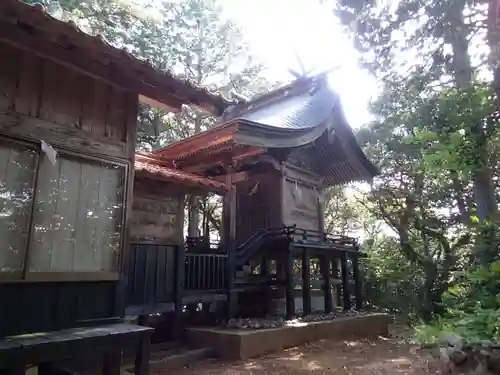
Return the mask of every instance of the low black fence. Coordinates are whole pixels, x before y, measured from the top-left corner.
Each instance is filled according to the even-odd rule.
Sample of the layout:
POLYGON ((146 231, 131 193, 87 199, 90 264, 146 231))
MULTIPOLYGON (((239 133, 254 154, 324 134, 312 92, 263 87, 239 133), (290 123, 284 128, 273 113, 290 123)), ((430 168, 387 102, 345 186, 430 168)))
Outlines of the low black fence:
POLYGON ((152 305, 160 303, 173 302, 177 293, 183 295, 185 291, 199 291, 203 293, 212 292, 222 292, 227 286, 227 266, 228 258, 226 254, 208 253, 191 253, 181 247, 168 245, 142 244, 132 244, 129 255, 125 301, 127 306, 138 305, 152 305))
POLYGON ((228 259, 228 256, 224 254, 209 254, 189 253, 185 252, 184 286, 185 290, 223 291, 226 287, 228 259))
POLYGON ((126 298, 126 305, 149 305, 164 302, 170 302, 174 300, 174 296, 176 281, 176 258, 178 250, 177 246, 147 244, 132 244, 129 254, 129 259, 127 275, 126 298))

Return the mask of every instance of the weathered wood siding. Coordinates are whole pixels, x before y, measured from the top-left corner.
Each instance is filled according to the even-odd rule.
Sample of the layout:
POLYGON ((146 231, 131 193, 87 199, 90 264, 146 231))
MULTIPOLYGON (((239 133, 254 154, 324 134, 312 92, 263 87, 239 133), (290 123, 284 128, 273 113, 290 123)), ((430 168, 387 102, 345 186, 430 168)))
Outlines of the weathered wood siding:
POLYGON ((315 177, 313 173, 295 166, 287 165, 285 172, 285 179, 284 190, 282 198, 284 221, 285 225, 294 225, 302 229, 319 231, 321 226, 320 211, 320 207, 318 199, 319 187, 319 178, 315 177))
POLYGON ((68 68, 6 44, 0 43, 0 52, 2 57, 0 61, 0 133, 20 137, 38 142, 42 139, 49 143, 75 151, 100 155, 112 156, 125 159, 133 159, 135 147, 135 125, 137 112, 137 94, 121 90, 68 68))
MULTIPOLYGON (((0 135, 25 140, 35 148, 39 148, 41 139, 60 150, 86 157, 91 156, 95 158, 93 165, 111 161, 123 164, 123 174, 118 178, 106 176, 102 177, 93 173, 91 165, 79 164, 76 168, 68 159, 61 156, 49 176, 42 163, 39 167, 39 193, 42 198, 44 185, 58 181, 58 194, 63 196, 64 204, 58 206, 60 218, 76 216, 86 211, 80 206, 87 201, 93 201, 91 195, 101 190, 91 187, 102 181, 120 185, 123 193, 127 193, 125 203, 131 199, 132 169, 136 137, 137 93, 127 92, 28 52, 0 42, 0 135), (52 175, 59 170, 59 176, 52 175)), ((18 333, 54 330, 78 325, 81 320, 110 317, 123 314, 123 306, 119 302, 118 281, 17 282, 10 280, 0 284, 0 336, 18 333)), ((88 233, 102 229, 100 247, 106 247, 104 242, 116 239, 105 238, 106 228, 87 229, 62 233, 58 238, 73 239, 79 244, 74 250, 74 255, 85 250, 82 246, 89 241, 88 233)), ((52 258, 68 272, 73 270, 59 254, 52 258)), ((120 226, 123 235, 117 240, 118 252, 123 250, 123 240, 126 236, 126 219, 125 226, 120 226)), ((126 204, 120 206, 116 215, 126 216, 131 207, 126 204)), ((54 233, 51 242, 56 253, 60 247, 54 233)), ((40 238, 40 246, 47 246, 47 239, 40 238)), ((94 271, 91 260, 85 268, 94 271)), ((1 177, 8 185, 10 180, 6 175, 1 177)), ((37 205, 44 204, 43 199, 37 198, 37 205)), ((1 162, 12 164, 10 154, 9 160, 1 162)), ((51 264, 51 270, 59 270, 51 264)), ((5 245, 0 251, 8 250, 5 245)), ((15 184, 7 188, 17 188, 15 184)), ((114 202, 110 197, 109 204, 114 202)))
POLYGON ((135 178, 133 204, 130 231, 132 243, 144 243, 164 245, 182 245, 183 235, 183 212, 184 194, 174 185, 159 181, 147 180, 149 179, 135 178))
POLYGON ((254 179, 237 184, 236 190, 237 196, 237 207, 236 236, 238 245, 243 242, 254 233, 260 229, 275 228, 279 227, 283 224, 280 215, 280 199, 279 192, 280 178, 277 172, 273 173, 272 172, 254 179))

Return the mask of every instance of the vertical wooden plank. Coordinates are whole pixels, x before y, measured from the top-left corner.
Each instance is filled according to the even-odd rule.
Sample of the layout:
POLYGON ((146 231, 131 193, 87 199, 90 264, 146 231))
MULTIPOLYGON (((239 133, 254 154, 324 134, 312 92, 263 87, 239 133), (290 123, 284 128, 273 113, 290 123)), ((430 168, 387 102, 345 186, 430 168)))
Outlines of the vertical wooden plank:
POLYGON ((295 316, 294 294, 293 271, 293 259, 291 249, 287 248, 286 250, 284 266, 285 266, 286 284, 286 318, 290 320, 295 316))
POLYGON ((31 209, 33 202, 33 184, 35 176, 36 160, 37 158, 35 150, 13 144, 10 146, 0 142, 0 237, 2 239, 5 250, 0 252, 0 271, 22 271, 25 257, 28 240, 28 230, 31 213, 31 209))
POLYGON ((96 106, 95 99, 96 101, 96 80, 92 79, 83 79, 81 82, 81 105, 80 120, 79 124, 81 130, 91 133, 92 131, 92 123, 94 119, 94 109, 96 106))
POLYGON ((80 128, 80 118, 82 110, 82 104, 83 94, 81 88, 84 80, 89 80, 89 78, 84 76, 80 73, 62 66, 59 71, 61 75, 59 78, 60 82, 58 94, 59 96, 58 109, 58 113, 56 118, 56 122, 74 128, 80 128))
MULTIPOLYGON (((49 267, 51 271, 75 271, 74 266, 78 267, 75 257, 75 248, 74 244, 76 228, 75 227, 78 210, 79 200, 79 189, 81 173, 81 167, 79 163, 72 160, 58 158, 59 168, 60 172, 57 191, 52 192, 57 202, 53 220, 54 220, 51 254, 49 262, 49 267)), ((50 163, 47 159, 44 162, 50 163)))
POLYGON ((177 246, 175 253, 175 276, 174 299, 174 309, 175 307, 174 316, 174 338, 180 338, 182 334, 183 327, 182 326, 182 299, 184 292, 184 286, 185 254, 184 248, 181 246, 177 246))
POLYGON ((0 43, 0 55, 2 56, 0 59, 0 111, 4 111, 14 107, 18 80, 19 77, 22 58, 22 51, 4 43, 0 43))
POLYGON ((41 162, 39 173, 39 178, 37 184, 37 189, 34 215, 32 224, 34 229, 31 234, 29 264, 29 271, 49 271, 50 267, 54 238, 58 223, 56 215, 59 196, 59 188, 61 169, 61 163, 59 158, 56 165, 52 165, 48 159, 44 157, 41 162))
POLYGON ((73 269, 83 271, 94 271, 94 255, 93 240, 96 234, 96 217, 98 208, 99 194, 99 181, 96 177, 100 172, 99 167, 93 164, 84 163, 80 165, 81 170, 78 199, 79 203, 76 217, 75 248, 73 269))
POLYGON ((127 119, 129 108, 127 108, 127 93, 120 89, 112 87, 110 93, 110 101, 105 132, 106 136, 113 139, 134 142, 130 139, 127 139, 126 130, 130 123, 127 119))
POLYGON ((42 96, 44 72, 44 60, 37 56, 28 52, 24 52, 22 58, 22 63, 20 67, 20 74, 15 103, 15 108, 16 112, 34 117, 38 116, 41 97, 42 96))
POLYGON ((80 117, 80 126, 82 130, 92 133, 99 137, 105 136, 105 129, 106 125, 108 108, 110 87, 106 84, 100 81, 91 79, 85 79, 82 89, 83 90, 82 109, 80 117))
POLYGON ((115 270, 119 267, 120 253, 123 237, 122 239, 123 227, 122 221, 123 215, 123 202, 124 168, 119 166, 107 164, 101 164, 100 168, 99 193, 99 200, 98 221, 96 233, 94 253, 95 254, 94 261, 95 267, 102 271, 111 271, 115 270))
POLYGON ((60 105, 61 105, 59 93, 61 81, 62 67, 53 62, 48 60, 44 60, 43 69, 43 87, 41 100, 39 117, 45 120, 56 122, 60 105))
POLYGON ((355 299, 356 310, 361 310, 363 306, 362 282, 362 281, 359 268, 359 256, 354 256, 352 260, 353 268, 354 289, 355 299))
POLYGON ((303 314, 308 316, 311 312, 311 295, 310 282, 311 284, 310 275, 310 259, 308 250, 305 247, 302 252, 302 282, 303 314))
POLYGON ((348 277, 347 260, 347 253, 343 252, 345 253, 342 253, 341 262, 342 287, 343 297, 343 309, 347 311, 348 310, 350 309, 350 294, 348 277))

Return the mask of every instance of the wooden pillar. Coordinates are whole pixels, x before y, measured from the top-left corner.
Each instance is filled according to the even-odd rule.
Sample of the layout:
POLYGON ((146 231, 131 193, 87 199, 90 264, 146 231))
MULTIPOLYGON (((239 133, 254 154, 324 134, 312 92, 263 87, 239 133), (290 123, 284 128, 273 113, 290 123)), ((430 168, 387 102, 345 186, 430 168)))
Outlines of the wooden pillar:
POLYGON ((224 216, 224 245, 228 256, 227 267, 227 299, 226 303, 227 311, 227 318, 229 319, 235 316, 237 307, 235 301, 236 296, 233 290, 234 288, 234 280, 236 269, 235 260, 236 262, 236 187, 233 185, 232 176, 235 170, 234 166, 231 163, 226 170, 226 180, 225 182, 229 189, 224 198, 224 216))
POLYGON ((268 276, 269 274, 269 259, 265 256, 263 256, 260 263, 260 275, 263 276, 268 276))
POLYGON ((332 285, 331 280, 331 273, 330 268, 331 262, 331 258, 330 254, 323 254, 320 259, 320 264, 323 281, 324 301, 325 306, 324 309, 325 313, 331 313, 333 309, 332 299, 331 286, 332 285))
POLYGON ((280 187, 279 185, 280 193, 280 219, 281 225, 287 225, 285 224, 287 217, 287 212, 285 199, 286 185, 286 171, 285 162, 281 162, 280 165, 280 187))
POLYGON ((303 308, 303 316, 311 314, 311 301, 310 278, 310 259, 308 250, 304 249, 302 253, 302 286, 303 308))
POLYGON ((317 198, 317 205, 319 224, 319 231, 324 235, 325 235, 324 220, 324 210, 323 203, 319 196, 317 198))
POLYGON ((293 259, 291 249, 287 247, 286 251, 285 262, 286 288, 286 319, 292 319, 295 315, 294 295, 293 272, 293 259))
POLYGON ((134 367, 134 375, 149 375, 150 371, 149 363, 151 350, 151 339, 150 335, 145 336, 147 337, 142 338, 138 345, 137 350, 134 367))
MULTIPOLYGON (((336 280, 336 281, 340 280, 340 274, 339 265, 340 259, 337 257, 333 257, 332 260, 332 278, 336 280)), ((336 305, 337 307, 341 306, 342 302, 341 301, 341 285, 337 282, 336 282, 333 287, 335 288, 336 294, 336 305)))
MULTIPOLYGON (((120 375, 121 371, 121 367, 122 351, 119 349, 112 349, 104 355, 103 359, 102 370, 102 375, 120 375)), ((51 373, 55 374, 56 372, 51 373)))
POLYGON ((355 302, 356 310, 361 310, 363 306, 362 287, 362 283, 361 276, 359 270, 359 256, 354 256, 352 260, 353 264, 353 270, 354 288, 355 302))
POLYGON ((348 274, 347 259, 347 254, 348 253, 344 252, 342 253, 341 262, 342 286, 343 296, 343 309, 345 310, 349 310, 350 308, 350 301, 349 280, 348 274))

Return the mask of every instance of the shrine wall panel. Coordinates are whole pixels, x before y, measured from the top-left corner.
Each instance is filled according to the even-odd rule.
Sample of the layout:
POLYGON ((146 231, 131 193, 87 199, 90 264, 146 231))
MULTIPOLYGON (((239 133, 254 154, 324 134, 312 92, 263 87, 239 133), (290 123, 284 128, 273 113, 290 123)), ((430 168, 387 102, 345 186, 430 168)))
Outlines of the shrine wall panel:
POLYGON ((183 236, 184 214, 184 194, 173 185, 164 182, 145 179, 135 178, 132 214, 130 228, 131 242, 136 243, 144 243, 164 245, 182 245, 183 236))

